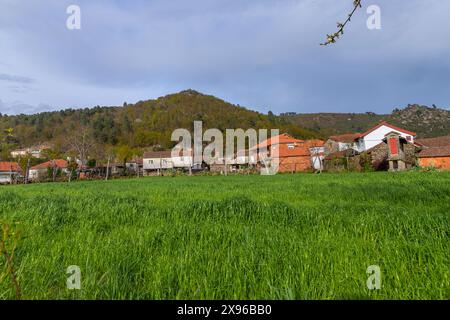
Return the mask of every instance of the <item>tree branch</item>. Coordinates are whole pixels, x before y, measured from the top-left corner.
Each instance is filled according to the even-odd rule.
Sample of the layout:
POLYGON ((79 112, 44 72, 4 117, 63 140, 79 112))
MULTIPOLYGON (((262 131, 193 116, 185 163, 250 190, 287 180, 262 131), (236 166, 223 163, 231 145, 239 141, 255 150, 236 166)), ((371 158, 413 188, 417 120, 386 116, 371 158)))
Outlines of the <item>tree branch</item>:
POLYGON ((338 31, 332 34, 327 34, 327 41, 323 43, 319 44, 324 46, 329 45, 336 42, 339 37, 344 34, 344 30, 346 25, 351 21, 351 19, 357 10, 357 9, 362 7, 361 2, 363 0, 353 0, 353 9, 344 23, 340 23, 340 22, 337 23, 338 31))

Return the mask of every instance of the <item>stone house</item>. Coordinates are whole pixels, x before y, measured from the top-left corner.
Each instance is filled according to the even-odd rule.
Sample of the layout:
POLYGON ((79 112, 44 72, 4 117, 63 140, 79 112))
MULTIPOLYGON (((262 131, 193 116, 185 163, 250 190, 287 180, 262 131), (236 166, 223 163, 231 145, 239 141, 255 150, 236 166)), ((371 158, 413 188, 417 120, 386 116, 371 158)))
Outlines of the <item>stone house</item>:
POLYGON ((421 150, 417 155, 418 159, 418 165, 422 167, 430 167, 438 169, 446 170, 450 170, 450 136, 445 136, 433 138, 416 140, 416 143, 420 146, 421 150))

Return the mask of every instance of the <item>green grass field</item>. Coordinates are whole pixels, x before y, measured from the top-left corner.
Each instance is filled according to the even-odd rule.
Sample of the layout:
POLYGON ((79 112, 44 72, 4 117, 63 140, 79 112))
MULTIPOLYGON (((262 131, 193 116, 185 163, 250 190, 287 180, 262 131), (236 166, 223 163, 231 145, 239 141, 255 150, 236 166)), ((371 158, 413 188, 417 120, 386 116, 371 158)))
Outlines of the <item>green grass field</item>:
MULTIPOLYGON (((158 177, 124 180, 0 187, 0 219, 17 225, 22 234, 14 261, 23 299, 450 299, 449 263, 450 207, 450 173, 427 172, 411 172, 399 174, 389 173, 255 176, 201 177, 158 177), (66 268, 71 265, 78 265, 82 271, 81 290, 67 290, 66 285, 66 268), (371 265, 379 265, 382 273, 382 289, 374 291, 368 290, 366 269, 371 265)), ((0 284, 0 299, 14 299, 16 291, 7 277, 0 284)), ((6 261, 0 257, 1 268, 6 261)))

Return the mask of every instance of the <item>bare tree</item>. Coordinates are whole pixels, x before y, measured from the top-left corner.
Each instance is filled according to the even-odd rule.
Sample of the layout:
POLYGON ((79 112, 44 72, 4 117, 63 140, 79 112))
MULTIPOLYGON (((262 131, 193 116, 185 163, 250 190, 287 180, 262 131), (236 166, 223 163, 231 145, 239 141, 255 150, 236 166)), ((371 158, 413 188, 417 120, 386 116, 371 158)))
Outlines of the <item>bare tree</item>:
POLYGON ((77 158, 81 161, 81 166, 86 166, 89 156, 94 150, 96 144, 94 139, 89 129, 85 127, 80 129, 69 138, 68 143, 69 148, 73 150, 77 154, 77 158))

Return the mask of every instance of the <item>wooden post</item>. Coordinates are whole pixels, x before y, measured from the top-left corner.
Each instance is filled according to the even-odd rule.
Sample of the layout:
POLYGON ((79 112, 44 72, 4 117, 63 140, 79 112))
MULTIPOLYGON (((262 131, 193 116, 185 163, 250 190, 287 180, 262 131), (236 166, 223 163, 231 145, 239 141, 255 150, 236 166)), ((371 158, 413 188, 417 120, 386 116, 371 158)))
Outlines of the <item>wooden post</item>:
POLYGON ((13 171, 12 166, 12 162, 10 162, 10 183, 12 186, 13 182, 13 177, 12 179, 13 176, 12 169, 13 171))
POLYGON ((106 171, 106 175, 105 180, 107 181, 109 177, 109 172, 110 160, 110 156, 108 156, 107 167, 106 171))
POLYGON ((27 184, 28 184, 29 174, 30 158, 28 158, 27 162, 25 175, 25 179, 24 183, 27 184))
POLYGON ((57 167, 55 162, 53 159, 52 164, 53 169, 52 174, 52 181, 55 182, 57 173, 57 167))
POLYGON ((225 155, 224 160, 224 173, 226 177, 228 175, 227 160, 225 155))

